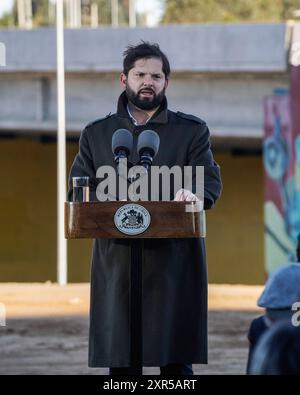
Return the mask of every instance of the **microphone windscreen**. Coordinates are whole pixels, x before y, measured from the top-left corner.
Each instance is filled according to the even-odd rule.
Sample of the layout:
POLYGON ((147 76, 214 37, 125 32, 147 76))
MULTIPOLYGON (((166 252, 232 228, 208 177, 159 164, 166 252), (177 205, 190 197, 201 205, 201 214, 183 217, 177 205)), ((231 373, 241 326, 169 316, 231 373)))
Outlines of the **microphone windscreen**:
POLYGON ((131 132, 126 129, 119 129, 114 132, 114 133, 112 137, 112 151, 114 155, 117 155, 118 151, 123 150, 127 151, 126 152, 127 156, 129 156, 132 149, 133 143, 133 137, 131 132))
POLYGON ((139 136, 137 146, 137 150, 139 155, 141 155, 146 151, 150 152, 150 153, 153 158, 157 154, 159 147, 160 143, 160 139, 158 134, 155 131, 151 130, 144 130, 139 136))

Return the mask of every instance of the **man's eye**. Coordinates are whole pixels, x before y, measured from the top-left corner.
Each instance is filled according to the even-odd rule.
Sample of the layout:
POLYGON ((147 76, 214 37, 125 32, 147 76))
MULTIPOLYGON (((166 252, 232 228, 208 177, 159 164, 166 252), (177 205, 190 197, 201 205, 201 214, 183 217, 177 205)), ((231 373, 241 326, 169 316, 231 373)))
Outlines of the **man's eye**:
POLYGON ((154 78, 156 79, 160 79, 163 77, 160 75, 154 75, 154 78))

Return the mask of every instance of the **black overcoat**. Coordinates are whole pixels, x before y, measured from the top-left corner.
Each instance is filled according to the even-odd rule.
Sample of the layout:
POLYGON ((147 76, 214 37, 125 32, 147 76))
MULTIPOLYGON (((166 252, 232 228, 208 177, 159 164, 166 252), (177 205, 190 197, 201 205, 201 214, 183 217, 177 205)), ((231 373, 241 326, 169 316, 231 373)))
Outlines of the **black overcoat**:
MULTIPOLYGON (((143 253, 143 366, 163 366, 170 363, 207 363, 207 272, 204 239, 145 239, 143 253)), ((96 177, 96 172, 99 166, 108 165, 115 166, 111 145, 112 135, 118 128, 125 128, 133 132, 134 148, 129 161, 135 164, 138 160, 136 151, 137 137, 145 129, 153 129, 160 135, 160 149, 152 164, 158 166, 166 165, 170 167, 177 165, 205 166, 205 209, 212 208, 221 191, 220 168, 214 160, 210 147, 208 127, 205 122, 194 116, 168 110, 165 99, 160 108, 145 126, 135 126, 126 111, 127 101, 124 91, 119 99, 117 113, 91 123, 83 131, 80 138, 79 151, 73 163, 70 174, 68 199, 72 200, 72 176, 90 176, 91 200, 96 200, 95 190, 99 181, 96 177)), ((95 239, 93 247, 91 278, 90 334, 89 339, 89 367, 127 367, 130 362, 130 341, 129 302, 130 272, 130 243, 125 239, 95 239)))

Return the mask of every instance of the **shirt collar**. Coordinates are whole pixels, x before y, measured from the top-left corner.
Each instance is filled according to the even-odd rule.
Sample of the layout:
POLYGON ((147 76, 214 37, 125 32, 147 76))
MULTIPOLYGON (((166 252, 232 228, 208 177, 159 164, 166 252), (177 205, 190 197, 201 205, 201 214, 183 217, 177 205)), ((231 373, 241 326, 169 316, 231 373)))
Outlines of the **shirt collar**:
POLYGON ((127 111, 131 119, 135 126, 139 126, 146 125, 151 118, 151 116, 149 116, 145 123, 141 125, 142 124, 139 124, 131 113, 129 107, 128 103, 127 105, 127 111))
MULTIPOLYGON (((167 100, 165 97, 163 101, 159 108, 153 116, 147 122, 147 124, 153 123, 162 124, 166 124, 168 121, 168 115, 167 100)), ((117 114, 119 117, 126 118, 130 118, 130 116, 127 110, 128 99, 127 98, 126 92, 124 90, 120 96, 118 100, 117 110, 117 114)))

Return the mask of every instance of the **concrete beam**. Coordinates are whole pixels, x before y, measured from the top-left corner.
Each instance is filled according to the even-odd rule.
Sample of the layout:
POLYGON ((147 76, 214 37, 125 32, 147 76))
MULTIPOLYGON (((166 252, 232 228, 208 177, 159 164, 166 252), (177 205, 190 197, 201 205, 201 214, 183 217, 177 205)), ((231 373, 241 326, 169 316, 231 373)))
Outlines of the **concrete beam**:
MULTIPOLYGON (((286 44, 287 24, 208 24, 188 26, 184 25, 172 26, 162 26, 155 28, 110 28, 88 29, 65 29, 66 67, 66 72, 120 72, 122 65, 122 54, 127 44, 137 44, 141 39, 159 43, 169 58, 172 70, 178 72, 285 72, 287 68, 287 50, 286 44)), ((55 34, 54 29, 44 28, 29 31, 11 30, 0 30, 0 41, 6 45, 7 51, 7 65, 5 69, 0 69, 0 72, 10 71, 17 72, 23 71, 27 72, 40 71, 53 73, 56 69, 55 34)))

